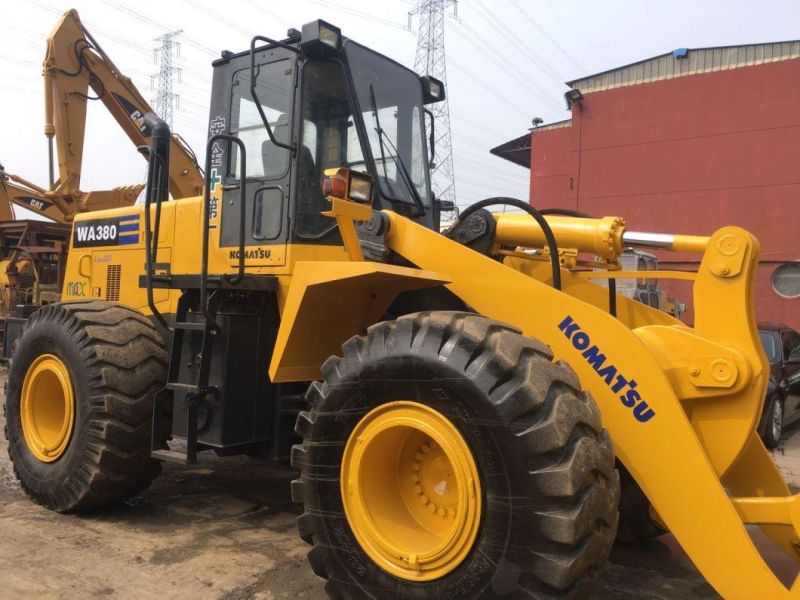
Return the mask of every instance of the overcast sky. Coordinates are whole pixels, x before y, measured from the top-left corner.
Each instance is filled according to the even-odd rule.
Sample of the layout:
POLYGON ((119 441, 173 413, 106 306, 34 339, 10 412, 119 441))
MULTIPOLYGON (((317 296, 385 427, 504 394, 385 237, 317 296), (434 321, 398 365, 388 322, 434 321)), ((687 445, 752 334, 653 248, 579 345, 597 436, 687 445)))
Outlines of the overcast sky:
MULTIPOLYGON (((680 48, 728 45, 797 39, 800 35, 800 0, 648 0, 459 0, 457 14, 446 21, 447 69, 458 205, 499 194, 528 199, 529 171, 488 154, 488 149, 525 133, 536 115, 551 123, 568 117, 563 98, 566 81, 680 48)), ((3 125, 0 135, 0 161, 7 170, 47 186, 47 148, 43 130, 43 102, 41 70, 46 38, 62 12, 75 7, 90 32, 123 72, 131 77, 146 98, 151 99, 150 75, 157 72, 153 54, 155 38, 166 31, 183 29, 180 60, 183 76, 174 89, 181 96, 174 127, 202 157, 206 137, 212 61, 223 50, 244 51, 255 34, 282 38, 288 29, 319 17, 341 27, 343 34, 412 67, 416 48, 416 17, 408 30, 408 13, 416 4, 413 0, 137 0, 22 0, 6 3, 0 23, 0 56, 3 66, 0 91, 3 125)), ((144 182, 144 162, 100 104, 90 105, 82 188, 88 190, 144 182)))

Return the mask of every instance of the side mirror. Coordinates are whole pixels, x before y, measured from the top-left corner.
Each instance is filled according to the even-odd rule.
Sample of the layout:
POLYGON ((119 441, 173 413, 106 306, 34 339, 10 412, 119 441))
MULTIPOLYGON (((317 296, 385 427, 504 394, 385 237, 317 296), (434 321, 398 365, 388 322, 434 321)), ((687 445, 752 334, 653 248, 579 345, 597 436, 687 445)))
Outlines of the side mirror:
POLYGON ((453 222, 458 217, 458 210, 454 202, 449 200, 443 200, 436 197, 432 191, 431 197, 434 219, 433 225, 437 231, 441 230, 442 220, 442 213, 451 213, 445 220, 448 224, 453 222))
POLYGON ((451 212, 456 211, 456 206, 454 202, 449 200, 444 200, 438 199, 436 200, 439 210, 442 212, 451 212))

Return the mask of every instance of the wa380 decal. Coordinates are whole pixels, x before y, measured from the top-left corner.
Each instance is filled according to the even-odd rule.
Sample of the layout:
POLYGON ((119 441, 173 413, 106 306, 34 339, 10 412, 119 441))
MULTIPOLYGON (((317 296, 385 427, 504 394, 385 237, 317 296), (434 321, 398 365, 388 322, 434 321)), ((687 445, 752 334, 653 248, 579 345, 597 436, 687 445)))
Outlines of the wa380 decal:
POLYGON ((137 244, 139 240, 139 214, 118 217, 80 221, 75 222, 73 228, 73 247, 87 247, 110 246, 137 244))

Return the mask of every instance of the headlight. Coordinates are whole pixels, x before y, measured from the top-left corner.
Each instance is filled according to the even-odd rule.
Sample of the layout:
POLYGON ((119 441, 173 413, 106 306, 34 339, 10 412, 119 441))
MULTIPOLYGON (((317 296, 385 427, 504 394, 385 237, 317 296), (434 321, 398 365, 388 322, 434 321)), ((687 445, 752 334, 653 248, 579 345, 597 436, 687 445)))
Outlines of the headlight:
POLYGON ((344 167, 340 168, 334 168, 325 170, 322 182, 322 190, 325 195, 341 199, 348 200, 362 204, 371 204, 373 182, 372 177, 365 173, 354 171, 344 167))
POLYGON ((350 184, 348 198, 356 202, 367 203, 371 202, 372 182, 370 177, 359 172, 351 171, 350 174, 350 184))

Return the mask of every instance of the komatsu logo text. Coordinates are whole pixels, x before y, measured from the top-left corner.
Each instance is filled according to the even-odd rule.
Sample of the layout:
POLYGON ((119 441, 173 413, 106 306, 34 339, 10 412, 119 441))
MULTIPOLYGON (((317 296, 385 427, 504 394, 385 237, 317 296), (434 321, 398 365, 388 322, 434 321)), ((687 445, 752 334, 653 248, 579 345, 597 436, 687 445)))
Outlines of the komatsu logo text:
POLYGON ((611 363, 597 345, 592 344, 589 334, 582 330, 572 317, 568 316, 557 326, 577 350, 581 352, 582 357, 591 365, 597 374, 615 394, 619 395, 619 400, 625 407, 633 409, 633 416, 641 423, 647 422, 655 416, 655 412, 642 397, 637 388, 637 382, 624 376, 615 365, 611 363))
MULTIPOLYGON (((271 255, 271 250, 262 248, 258 248, 254 249, 244 250, 245 259, 269 259, 271 255)), ((231 260, 238 260, 240 254, 238 250, 230 250, 229 256, 231 260)))

